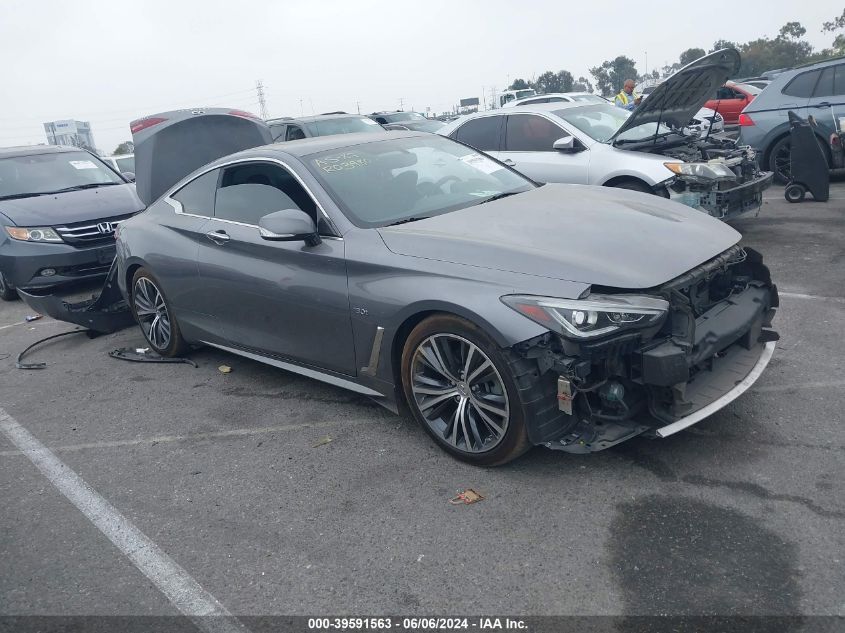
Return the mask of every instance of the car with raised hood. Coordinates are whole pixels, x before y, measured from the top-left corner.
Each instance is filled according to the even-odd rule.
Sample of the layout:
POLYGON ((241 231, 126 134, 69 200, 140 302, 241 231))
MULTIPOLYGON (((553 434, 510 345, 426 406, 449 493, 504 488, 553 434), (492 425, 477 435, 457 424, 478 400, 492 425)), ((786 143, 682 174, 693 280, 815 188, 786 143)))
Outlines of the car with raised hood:
POLYGON ((53 287, 105 276, 115 255, 114 230, 122 222, 144 208, 133 185, 91 153, 75 147, 50 146, 0 148, 0 278, 0 299, 11 300, 17 296, 16 289, 26 290, 53 287))
POLYGON ((760 170, 754 150, 721 135, 703 133, 689 124, 706 100, 740 66, 739 52, 726 48, 706 56, 688 65, 664 81, 632 112, 607 104, 555 103, 528 105, 468 115, 443 127, 438 133, 476 147, 539 182, 602 185, 652 193, 681 202, 718 218, 728 220, 761 210, 763 191, 771 185, 772 174, 760 170))
POLYGON ((183 355, 190 346, 207 345, 370 396, 395 412, 406 407, 437 444, 456 457, 476 464, 501 465, 535 445, 576 453, 598 451, 637 435, 664 437, 696 423, 737 397, 758 378, 772 355, 777 337, 770 327, 779 296, 759 253, 739 245, 740 235, 725 223, 660 197, 597 187, 539 184, 467 146, 436 135, 408 132, 342 135, 265 145, 272 138, 262 121, 209 111, 156 115, 135 134, 138 191, 149 208, 118 228, 115 278, 152 349, 163 356, 183 355))

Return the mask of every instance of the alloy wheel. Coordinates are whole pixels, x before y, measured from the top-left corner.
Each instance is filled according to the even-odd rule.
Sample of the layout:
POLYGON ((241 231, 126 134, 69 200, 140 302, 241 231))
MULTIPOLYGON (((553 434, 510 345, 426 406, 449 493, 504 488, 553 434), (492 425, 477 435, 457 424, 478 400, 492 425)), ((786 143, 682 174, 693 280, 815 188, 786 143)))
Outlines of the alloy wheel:
POLYGON ((163 295, 151 279, 141 277, 136 280, 133 295, 134 309, 141 328, 150 344, 158 350, 164 350, 169 346, 171 339, 171 321, 163 295))
POLYGON ((776 176, 780 178, 784 182, 789 181, 791 174, 791 143, 783 143, 777 150, 774 156, 774 169, 776 176))
POLYGON ((475 343, 454 334, 435 334, 422 341, 414 352, 411 369, 411 388, 417 408, 426 423, 435 434, 455 449, 470 453, 483 453, 495 448, 503 439, 507 431, 510 417, 508 396, 501 376, 488 356, 475 343))

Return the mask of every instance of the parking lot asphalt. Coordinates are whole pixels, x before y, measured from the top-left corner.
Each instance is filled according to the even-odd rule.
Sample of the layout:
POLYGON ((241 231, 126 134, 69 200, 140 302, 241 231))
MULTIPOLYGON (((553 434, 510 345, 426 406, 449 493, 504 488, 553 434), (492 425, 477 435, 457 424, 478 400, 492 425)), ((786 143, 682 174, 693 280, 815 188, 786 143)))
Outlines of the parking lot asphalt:
MULTIPOLYGON (((782 337, 769 369, 748 393, 697 426, 664 440, 635 439, 599 454, 576 456, 537 448, 508 466, 488 470, 461 464, 437 448, 412 421, 393 415, 362 396, 208 348, 190 354, 199 366, 126 363, 106 356, 111 349, 144 344, 137 328, 90 340, 82 334, 58 339, 32 353, 49 366, 39 371, 15 370, 14 358, 28 343, 74 327, 47 319, 24 323, 29 310, 23 302, 0 303, 0 406, 233 614, 792 614, 845 615, 845 375, 845 178, 837 179, 829 203, 787 204, 779 186, 768 190, 760 216, 736 223, 746 245, 762 250, 782 295, 775 324, 782 337), (474 505, 451 505, 449 499, 468 486, 486 497, 474 505)), ((177 614, 172 602, 4 436, 0 433, 0 614, 177 614)))

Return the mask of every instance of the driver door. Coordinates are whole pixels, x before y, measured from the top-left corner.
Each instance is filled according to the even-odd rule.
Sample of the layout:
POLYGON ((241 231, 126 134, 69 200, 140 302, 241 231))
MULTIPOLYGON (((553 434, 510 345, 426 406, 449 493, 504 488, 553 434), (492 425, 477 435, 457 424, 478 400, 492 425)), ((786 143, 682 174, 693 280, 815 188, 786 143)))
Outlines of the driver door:
POLYGON ((493 155, 500 160, 538 182, 589 184, 589 150, 575 138, 575 149, 568 151, 558 151, 553 148, 554 142, 563 137, 572 135, 555 122, 540 115, 526 113, 524 114, 508 114, 506 123, 503 150, 493 155))
POLYGON ((213 216, 203 228, 205 239, 201 241, 198 256, 199 281, 215 315, 221 323, 225 336, 233 346, 263 355, 283 358, 340 373, 355 375, 355 364, 343 240, 331 235, 328 224, 317 222, 317 205, 291 172, 275 162, 246 161, 223 168, 218 186, 213 216), (312 216, 326 238, 318 246, 309 246, 302 242, 267 241, 260 236, 258 222, 261 217, 280 209, 300 209, 312 216))

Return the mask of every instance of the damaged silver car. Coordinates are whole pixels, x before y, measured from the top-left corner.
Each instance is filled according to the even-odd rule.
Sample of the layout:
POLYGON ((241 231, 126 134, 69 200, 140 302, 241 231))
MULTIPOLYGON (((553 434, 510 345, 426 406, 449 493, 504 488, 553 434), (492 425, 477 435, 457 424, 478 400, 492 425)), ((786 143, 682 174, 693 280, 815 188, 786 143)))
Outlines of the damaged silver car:
POLYGON ((602 188, 537 183, 467 146, 436 135, 408 132, 331 136, 249 148, 270 136, 263 122, 229 111, 169 112, 134 123, 139 195, 150 204, 146 211, 119 225, 113 276, 151 348, 163 356, 183 355, 192 346, 207 345, 370 396, 394 411, 408 409, 434 441, 453 456, 474 464, 493 465, 511 461, 535 444, 572 453, 596 452, 635 436, 665 437, 695 423, 729 403, 756 381, 771 358, 778 335, 770 328, 779 296, 759 253, 738 246, 740 235, 724 223, 660 197, 602 188))
POLYGON ((473 146, 540 182, 602 185, 651 193, 677 201, 721 219, 731 220, 745 214, 759 213, 762 203, 762 192, 772 184, 772 173, 760 170, 756 151, 708 128, 705 132, 692 123, 703 103, 739 68, 740 56, 736 50, 726 49, 710 54, 688 65, 663 82, 632 113, 611 104, 547 103, 477 113, 457 120, 440 129, 438 133, 473 146))

